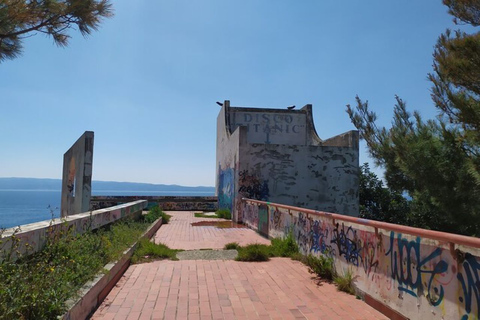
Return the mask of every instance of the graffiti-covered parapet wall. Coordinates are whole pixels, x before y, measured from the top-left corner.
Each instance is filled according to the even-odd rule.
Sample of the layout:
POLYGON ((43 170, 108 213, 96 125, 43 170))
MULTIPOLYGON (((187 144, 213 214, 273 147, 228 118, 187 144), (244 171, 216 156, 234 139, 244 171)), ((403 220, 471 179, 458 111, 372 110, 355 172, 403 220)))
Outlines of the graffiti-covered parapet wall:
POLYGON ((243 202, 244 223, 268 237, 284 237, 291 231, 303 255, 309 254, 329 256, 334 259, 337 272, 341 274, 349 270, 353 272, 354 284, 365 301, 385 313, 388 317, 398 319, 462 319, 479 319, 480 313, 480 239, 453 234, 404 226, 287 206, 270 203, 247 200, 243 202))
POLYGON ((144 196, 139 195, 135 196, 92 196, 90 207, 90 210, 95 210, 108 207, 139 200, 145 200, 149 203, 146 208, 148 210, 155 206, 159 205, 159 208, 165 211, 216 211, 218 207, 217 197, 211 196, 144 196))
POLYGON ((89 210, 91 194, 92 171, 93 159, 94 132, 90 131, 86 131, 72 146, 64 155, 62 184, 61 207, 61 216, 63 217, 84 212, 89 210))
POLYGON ((227 208, 231 210, 236 221, 241 221, 240 199, 244 197, 261 200, 277 202, 319 210, 336 212, 357 217, 359 211, 358 198, 358 143, 359 137, 357 131, 351 131, 326 140, 320 139, 316 132, 313 121, 311 104, 299 109, 278 109, 231 107, 228 99, 223 105, 217 120, 217 149, 216 164, 217 170, 216 189, 220 208, 227 208))

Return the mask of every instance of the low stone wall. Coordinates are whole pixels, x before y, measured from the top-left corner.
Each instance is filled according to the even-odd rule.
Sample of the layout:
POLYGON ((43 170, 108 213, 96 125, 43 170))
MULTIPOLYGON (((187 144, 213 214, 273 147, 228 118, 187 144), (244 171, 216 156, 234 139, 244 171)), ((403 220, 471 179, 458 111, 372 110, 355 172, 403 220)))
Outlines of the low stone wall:
POLYGON ((263 202, 243 200, 242 205, 244 223, 268 237, 283 237, 291 231, 303 254, 333 256, 337 271, 341 274, 348 270, 354 273, 356 290, 369 303, 392 318, 429 319, 479 319, 480 312, 480 239, 356 218, 296 208, 263 202))
POLYGON ((11 254, 13 259, 20 255, 31 254, 40 251, 44 246, 48 238, 57 235, 62 230, 75 233, 80 234, 88 230, 93 230, 114 222, 125 217, 133 217, 141 215, 142 211, 147 205, 147 201, 143 200, 136 201, 107 208, 73 215, 60 219, 47 220, 18 227, 7 229, 1 234, 0 241, 0 259, 4 259, 6 255, 11 254), (14 248, 12 251, 12 244, 14 248))
POLYGON ((218 208, 217 197, 213 196, 93 196, 91 200, 91 209, 93 210, 133 201, 140 199, 145 199, 148 203, 147 207, 150 208, 157 205, 164 211, 216 211, 218 208))

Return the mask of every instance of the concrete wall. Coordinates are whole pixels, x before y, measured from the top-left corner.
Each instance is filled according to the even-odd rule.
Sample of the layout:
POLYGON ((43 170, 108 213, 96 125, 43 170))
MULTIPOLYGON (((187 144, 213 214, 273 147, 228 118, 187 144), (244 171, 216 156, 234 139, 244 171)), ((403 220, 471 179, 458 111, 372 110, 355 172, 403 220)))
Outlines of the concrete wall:
MULTIPOLYGON (((384 311, 393 311, 411 319, 479 319, 480 313, 480 240, 476 239, 478 243, 477 247, 457 245, 453 242, 433 240, 419 233, 414 235, 379 229, 355 223, 350 223, 316 215, 293 210, 281 209, 273 205, 242 204, 244 221, 247 225, 270 237, 283 237, 291 230, 303 254, 324 255, 333 257, 337 269, 340 273, 351 270, 356 278, 355 284, 360 293, 364 294, 365 301, 377 306, 381 304, 384 311)), ((363 224, 368 224, 368 220, 358 218, 363 224)), ((454 239, 455 235, 445 235, 454 239)))
POLYGON ((236 127, 243 126, 247 128, 247 140, 249 143, 272 144, 281 144, 306 145, 307 130, 306 123, 307 116, 299 110, 298 111, 292 110, 293 111, 270 109, 260 109, 248 108, 230 108, 230 115, 231 130, 235 131, 236 127))
POLYGON ((216 194, 218 198, 218 207, 223 209, 228 208, 232 213, 235 209, 236 191, 236 187, 238 179, 237 171, 237 167, 239 160, 239 156, 240 137, 245 135, 245 131, 240 128, 234 132, 231 132, 230 123, 228 119, 229 115, 226 111, 229 107, 229 101, 225 101, 223 106, 217 118, 217 138, 216 161, 217 165, 216 170, 216 194))
POLYGON ((63 217, 87 211, 89 210, 91 193, 92 170, 93 160, 93 155, 94 133, 90 131, 86 131, 72 146, 64 155, 62 185, 61 208, 61 216, 63 217))
POLYGON ((218 208, 218 204, 217 197, 213 196, 92 196, 91 203, 91 210, 97 210, 97 209, 109 207, 138 200, 146 200, 148 203, 146 210, 157 205, 164 211, 216 211, 218 208))
POLYGON ((348 215, 357 216, 359 211, 358 198, 358 177, 359 171, 358 132, 352 131, 324 141, 319 138, 313 125, 311 104, 297 110, 252 108, 230 107, 230 101, 225 101, 217 119, 217 177, 216 190, 220 208, 230 208, 234 220, 242 222, 241 197, 276 202, 319 210, 332 211, 348 215))
MULTIPOLYGON (((147 206, 147 201, 143 200, 137 201, 108 208, 78 214, 59 219, 48 220, 20 226, 15 228, 6 229, 0 236, 0 259, 10 252, 12 247, 12 243, 18 241, 16 249, 20 255, 30 254, 40 251, 44 246, 49 236, 55 235, 58 230, 69 230, 74 233, 79 234, 89 230, 93 230, 116 221, 125 217, 132 217, 139 216, 144 208, 147 206)), ((16 251, 12 255, 17 256, 16 251)))

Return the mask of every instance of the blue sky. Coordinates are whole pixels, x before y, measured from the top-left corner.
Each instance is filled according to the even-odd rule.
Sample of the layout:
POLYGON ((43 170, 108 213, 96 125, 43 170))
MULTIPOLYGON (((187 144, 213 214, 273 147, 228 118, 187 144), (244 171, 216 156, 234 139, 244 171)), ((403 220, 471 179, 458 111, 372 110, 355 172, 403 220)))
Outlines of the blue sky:
MULTIPOLYGON (((56 48, 52 39, 40 34, 24 40, 24 54, 19 58, 0 63, 0 177, 26 177, 61 178, 63 154, 85 130, 95 131, 93 175, 94 180, 125 181, 189 185, 215 185, 216 118, 220 108, 214 102, 229 99, 232 105, 281 108, 294 104, 300 107, 308 103, 313 104, 314 121, 319 136, 323 139, 354 129, 345 111, 346 104, 355 105, 355 95, 367 100, 380 117, 379 124, 390 126, 395 93, 406 100, 410 110, 418 109, 424 118, 434 117, 437 113, 430 98, 430 85, 426 74, 432 70, 432 52, 438 36, 448 28, 456 28, 440 0, 379 1, 255 0, 232 1, 222 0, 188 1, 184 0, 158 1, 114 1, 115 17, 104 21, 99 31, 86 38, 73 29, 68 48, 56 48)), ((362 143, 360 162, 370 161, 362 143)))

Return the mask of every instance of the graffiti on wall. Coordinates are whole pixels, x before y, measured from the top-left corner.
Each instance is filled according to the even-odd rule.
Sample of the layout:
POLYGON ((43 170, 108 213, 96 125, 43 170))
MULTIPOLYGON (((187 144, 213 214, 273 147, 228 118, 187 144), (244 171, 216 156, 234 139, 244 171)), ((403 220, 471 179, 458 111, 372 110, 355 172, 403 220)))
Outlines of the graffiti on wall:
POLYGON ((249 174, 249 170, 244 170, 239 173, 239 193, 244 197, 252 199, 259 200, 267 201, 269 197, 269 189, 267 180, 260 180, 257 176, 253 174, 249 174))
POLYGON ((308 217, 306 214, 300 212, 297 216, 294 216, 293 221, 293 231, 295 239, 296 240, 300 250, 302 253, 306 254, 310 251, 312 240, 312 230, 311 226, 313 222, 313 219, 308 217))
POLYGON ((254 229, 258 229, 258 209, 259 207, 255 205, 246 205, 245 203, 243 211, 243 222, 248 226, 254 229))
POLYGON ((480 260, 476 257, 469 253, 465 253, 464 260, 461 266, 463 268, 463 272, 458 272, 457 277, 462 289, 462 293, 459 295, 458 300, 462 305, 463 303, 465 309, 465 313, 461 320, 468 319, 470 314, 476 315, 477 319, 480 318, 480 260))
POLYGON ((357 239, 356 231, 350 226, 346 228, 342 222, 341 229, 339 223, 337 223, 333 231, 331 243, 335 245, 337 249, 338 255, 342 256, 349 263, 358 267, 361 248, 361 244, 358 238, 357 239))
POLYGON ((316 253, 320 253, 331 256, 335 255, 335 251, 330 244, 329 238, 329 234, 331 234, 331 228, 329 228, 327 224, 323 221, 317 220, 312 221, 312 231, 311 229, 312 237, 312 244, 309 252, 316 253))
POLYGON ((223 170, 219 166, 218 185, 218 203, 220 209, 229 209, 232 213, 233 209, 234 189, 234 170, 231 168, 227 168, 223 170))
POLYGON ((395 232, 391 232, 390 239, 390 248, 385 254, 390 257, 391 277, 398 283, 398 290, 416 297, 423 294, 433 306, 438 306, 444 297, 444 289, 441 283, 434 281, 437 275, 440 275, 448 271, 448 263, 440 257, 442 253, 442 248, 437 248, 425 256, 421 254, 421 240, 419 236, 414 240, 409 240, 405 238, 399 233, 395 236, 395 232), (426 285, 423 281, 426 280, 426 285))
MULTIPOLYGON (((426 313, 432 314, 431 319, 480 319, 480 260, 478 250, 476 255, 458 250, 451 252, 448 247, 437 245, 433 241, 393 232, 383 234, 361 228, 355 224, 334 223, 331 219, 301 212, 292 212, 292 216, 287 212, 281 211, 273 206, 268 206, 269 236, 285 236, 291 228, 300 250, 304 254, 320 254, 332 256, 337 266, 352 268, 361 289, 409 317, 414 318, 426 313), (418 307, 418 311, 411 308, 402 301, 412 299, 418 307), (428 302, 422 304, 421 300, 428 302)), ((244 205, 244 212, 258 229, 260 229, 258 205, 244 205)))

